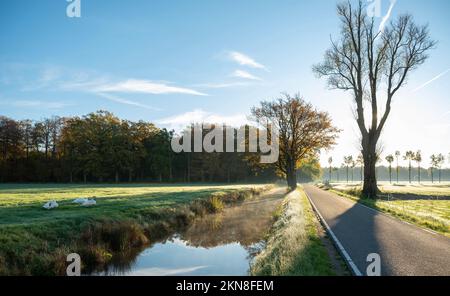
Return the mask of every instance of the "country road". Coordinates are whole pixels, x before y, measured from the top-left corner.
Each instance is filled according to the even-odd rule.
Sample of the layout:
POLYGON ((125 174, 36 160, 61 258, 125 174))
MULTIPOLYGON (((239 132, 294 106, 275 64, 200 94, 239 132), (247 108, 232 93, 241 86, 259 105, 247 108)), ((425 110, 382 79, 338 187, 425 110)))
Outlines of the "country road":
POLYGON ((368 264, 366 260, 369 253, 379 253, 381 260, 381 275, 397 276, 404 275, 413 276, 435 275, 450 276, 450 239, 444 236, 436 234, 386 215, 357 203, 334 194, 320 189, 312 185, 304 185, 305 191, 321 215, 361 273, 365 276, 368 264))

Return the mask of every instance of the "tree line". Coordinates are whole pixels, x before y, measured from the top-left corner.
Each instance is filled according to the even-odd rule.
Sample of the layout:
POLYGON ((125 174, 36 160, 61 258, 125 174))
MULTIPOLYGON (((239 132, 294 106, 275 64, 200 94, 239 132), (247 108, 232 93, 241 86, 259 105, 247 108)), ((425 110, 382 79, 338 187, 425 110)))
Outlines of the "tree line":
POLYGON ((203 152, 193 153, 173 153, 170 144, 175 132, 159 128, 148 122, 123 120, 106 111, 100 111, 83 116, 67 118, 53 117, 39 121, 25 120, 19 121, 0 115, 0 145, 1 149, 0 168, 0 182, 172 182, 229 182, 272 181, 277 178, 274 168, 257 166, 248 153, 207 153, 203 152))
MULTIPOLYGON (((285 179, 291 189, 296 189, 297 181, 308 182, 321 177, 319 160, 320 149, 330 149, 334 144, 340 130, 333 126, 329 113, 319 111, 298 95, 292 96, 284 94, 273 101, 264 101, 251 110, 258 134, 262 134, 263 127, 266 131, 276 133, 279 156, 274 163, 260 163, 261 155, 268 155, 262 148, 249 153, 249 137, 245 137, 245 143, 237 143, 243 140, 236 136, 242 128, 220 126, 201 123, 202 143, 213 129, 222 131, 224 138, 231 129, 234 134, 234 147, 245 145, 244 151, 228 152, 227 143, 223 141, 224 149, 207 151, 203 148, 197 152, 183 151, 175 154, 171 144, 174 137, 179 140, 173 131, 159 128, 148 122, 123 120, 106 111, 99 111, 80 117, 72 117, 68 118, 54 117, 38 121, 25 120, 19 121, 0 115, 0 146, 2 150, 0 161, 0 182, 7 182, 193 182, 272 182, 281 178, 285 179)), ((199 129, 197 124, 193 124, 181 131, 180 136, 189 132, 194 135, 199 129)), ((244 126, 245 134, 250 136, 250 126, 244 126)), ((268 144, 274 144, 272 137, 267 137, 268 144)), ((191 137, 191 147, 195 146, 195 137, 191 137)), ((214 146, 222 146, 216 140, 214 135, 214 146)))
MULTIPOLYGON (((410 183, 414 182, 429 181, 433 183, 438 182, 440 183, 445 180, 450 180, 450 169, 442 169, 447 158, 441 153, 431 155, 428 167, 423 165, 424 161, 420 150, 417 151, 407 151, 402 155, 400 151, 397 151, 393 154, 388 154, 385 158, 389 166, 377 166, 376 171, 377 178, 384 181, 394 182, 407 181, 410 183), (401 160, 407 161, 407 167, 401 166, 399 162, 401 160)), ((351 182, 363 180, 364 161, 361 154, 356 159, 352 155, 345 156, 340 167, 333 166, 333 159, 331 156, 328 160, 327 174, 324 179, 330 181, 342 181, 351 182)), ((381 162, 382 158, 378 155, 377 162, 381 162)), ((450 163, 450 152, 447 157, 448 163, 450 163)))

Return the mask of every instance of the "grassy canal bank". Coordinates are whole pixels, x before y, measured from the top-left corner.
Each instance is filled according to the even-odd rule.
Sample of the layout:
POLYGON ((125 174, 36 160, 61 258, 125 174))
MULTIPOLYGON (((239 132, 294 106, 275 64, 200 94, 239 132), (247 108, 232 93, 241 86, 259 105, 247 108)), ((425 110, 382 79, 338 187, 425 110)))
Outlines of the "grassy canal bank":
POLYGON ((319 235, 317 221, 312 208, 303 190, 300 188, 295 191, 287 195, 279 211, 277 220, 268 235, 266 248, 256 257, 252 266, 251 271, 251 275, 268 276, 278 275, 289 276, 323 276, 336 274, 328 253, 319 235))
POLYGON ((83 272, 101 269, 114 258, 133 248, 139 248, 168 235, 179 229, 188 225, 197 217, 220 211, 227 204, 235 203, 267 191, 270 185, 201 186, 169 185, 165 186, 140 185, 1 185, 0 190, 0 275, 65 275, 66 257, 68 253, 79 253, 82 259, 83 272), (71 202, 78 197, 97 199, 97 206, 86 208, 71 202), (58 209, 46 210, 41 207, 47 200, 56 200, 59 204, 58 209))

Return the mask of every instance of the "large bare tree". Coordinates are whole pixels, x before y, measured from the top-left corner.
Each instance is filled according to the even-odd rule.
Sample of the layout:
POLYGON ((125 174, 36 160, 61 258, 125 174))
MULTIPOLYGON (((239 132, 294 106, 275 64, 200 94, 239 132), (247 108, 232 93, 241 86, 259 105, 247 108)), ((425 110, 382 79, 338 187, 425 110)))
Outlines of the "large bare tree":
POLYGON ((354 8, 350 1, 337 5, 337 10, 341 23, 341 32, 338 40, 331 40, 331 48, 327 51, 323 62, 313 67, 314 72, 320 77, 328 77, 327 82, 330 88, 351 91, 355 105, 355 115, 357 124, 361 133, 361 147, 364 160, 364 179, 363 194, 370 198, 376 198, 378 191, 375 168, 378 157, 377 152, 377 144, 383 129, 391 112, 391 105, 393 98, 406 83, 410 72, 426 61, 429 50, 433 48, 436 43, 430 39, 428 27, 416 25, 411 15, 402 15, 383 28, 376 26, 376 17, 368 17, 366 6, 361 0, 354 8), (366 107, 369 112, 364 112, 366 107))
POLYGON ((278 171, 285 177, 291 190, 295 190, 297 186, 296 172, 302 161, 311 158, 316 157, 320 149, 329 148, 335 143, 339 130, 332 125, 332 121, 328 113, 316 110, 311 104, 306 102, 298 95, 292 96, 286 94, 274 101, 269 101, 261 102, 261 106, 252 108, 252 115, 259 123, 272 125, 278 134, 279 138, 279 148, 280 154, 279 159, 276 163, 278 171))

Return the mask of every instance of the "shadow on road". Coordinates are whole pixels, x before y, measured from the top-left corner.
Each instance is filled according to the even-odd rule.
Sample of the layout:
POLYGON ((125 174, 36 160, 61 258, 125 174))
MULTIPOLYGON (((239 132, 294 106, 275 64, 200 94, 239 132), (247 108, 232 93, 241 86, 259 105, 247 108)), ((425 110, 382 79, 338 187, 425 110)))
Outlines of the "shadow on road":
MULTIPOLYGON (((380 214, 372 210, 368 213, 367 209, 356 204, 334 219, 330 226, 332 230, 339 239, 347 252, 351 254, 352 259, 363 275, 367 275, 367 268, 371 263, 373 261, 367 261, 369 254, 375 253, 379 255, 387 253, 380 244, 377 235, 375 220, 376 216, 380 214)), ((381 275, 392 275, 392 271, 387 264, 383 264, 383 257, 381 257, 381 275)))

